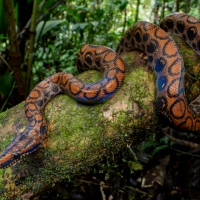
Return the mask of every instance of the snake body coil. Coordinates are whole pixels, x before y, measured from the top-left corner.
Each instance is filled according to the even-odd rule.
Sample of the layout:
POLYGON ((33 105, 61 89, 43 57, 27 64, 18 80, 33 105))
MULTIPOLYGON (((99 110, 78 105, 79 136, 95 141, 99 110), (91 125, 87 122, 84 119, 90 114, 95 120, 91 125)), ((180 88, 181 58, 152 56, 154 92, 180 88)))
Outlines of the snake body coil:
MULTIPOLYGON (((175 13, 166 17, 161 24, 162 29, 148 22, 138 22, 124 34, 117 48, 117 53, 120 54, 135 49, 139 49, 145 52, 152 67, 156 75, 157 96, 156 103, 156 110, 168 119, 172 126, 178 129, 186 131, 200 132, 200 116, 189 109, 185 96, 184 89, 184 65, 182 57, 176 45, 169 35, 165 31, 173 32, 186 39, 189 44, 193 47, 196 52, 200 55, 200 22, 195 18, 185 14, 175 13)), ((104 72, 103 78, 98 82, 91 84, 87 84, 82 82, 69 73, 58 73, 49 77, 37 85, 26 99, 25 107, 25 113, 29 121, 29 127, 14 138, 6 147, 3 153, 0 157, 0 168, 8 167, 24 156, 38 149, 42 142, 47 130, 47 126, 42 112, 47 102, 56 95, 60 93, 66 93, 77 100, 86 103, 97 103, 102 102, 110 98, 119 88, 123 82, 125 70, 123 62, 114 51, 106 47, 101 47, 93 45, 84 45, 79 52, 77 60, 79 71, 93 69, 98 69, 104 72)))
POLYGON ((156 108, 158 112, 165 116, 174 127, 181 130, 186 131, 200 132, 200 116, 195 113, 189 108, 185 97, 184 86, 184 62, 179 50, 173 40, 165 31, 173 33, 186 39, 186 40, 200 56, 200 22, 195 18, 183 13, 175 13, 166 17, 161 24, 162 29, 155 25, 147 22, 139 22, 137 23, 125 33, 118 46, 117 50, 120 54, 127 51, 131 51, 133 49, 139 49, 145 52, 148 57, 149 62, 156 75, 157 96, 156 103, 156 108))
POLYGON ((95 83, 88 84, 79 80, 71 74, 62 72, 53 75, 40 82, 31 92, 27 98, 24 106, 25 114, 29 122, 29 126, 22 132, 15 137, 6 147, 3 153, 0 157, 0 168, 8 167, 12 165, 24 156, 29 154, 39 148, 42 143, 47 131, 47 126, 46 121, 43 115, 43 110, 48 101, 58 94, 62 93, 66 93, 78 101, 86 103, 98 103, 103 102, 112 97, 121 86, 125 75, 124 63, 113 50, 107 47, 94 45, 84 45, 79 52, 77 58, 77 64, 79 69, 84 70, 96 69, 103 72, 103 78, 95 83))

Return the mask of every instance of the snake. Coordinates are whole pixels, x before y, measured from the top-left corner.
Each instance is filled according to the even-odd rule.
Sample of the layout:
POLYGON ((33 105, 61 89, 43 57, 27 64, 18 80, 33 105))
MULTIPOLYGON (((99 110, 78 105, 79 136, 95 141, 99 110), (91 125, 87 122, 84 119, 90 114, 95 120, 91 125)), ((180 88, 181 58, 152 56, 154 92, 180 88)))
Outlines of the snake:
POLYGON ((185 69, 183 59, 179 49, 168 33, 175 34, 185 39, 200 57, 200 24, 199 20, 187 14, 181 13, 174 13, 165 17, 161 22, 160 27, 145 21, 140 21, 136 23, 124 33, 117 47, 116 52, 108 47, 88 44, 84 45, 78 53, 76 62, 79 72, 94 69, 100 70, 103 74, 102 78, 98 81, 94 83, 84 83, 71 74, 64 72, 56 73, 40 82, 30 93, 25 102, 24 111, 29 123, 24 131, 20 133, 6 146, 4 151, 0 156, 0 168, 5 168, 13 165, 23 157, 37 150, 41 145, 47 133, 47 123, 43 114, 44 107, 53 97, 61 93, 65 93, 78 101, 89 104, 101 103, 111 98, 119 89, 123 83, 125 75, 125 69, 124 64, 121 58, 121 54, 137 49, 141 50, 145 53, 150 64, 155 74, 156 78, 157 95, 155 102, 155 107, 157 114, 162 115, 169 124, 176 129, 188 132, 195 132, 200 133, 200 115, 189 107, 185 96, 184 83, 184 73, 185 69))

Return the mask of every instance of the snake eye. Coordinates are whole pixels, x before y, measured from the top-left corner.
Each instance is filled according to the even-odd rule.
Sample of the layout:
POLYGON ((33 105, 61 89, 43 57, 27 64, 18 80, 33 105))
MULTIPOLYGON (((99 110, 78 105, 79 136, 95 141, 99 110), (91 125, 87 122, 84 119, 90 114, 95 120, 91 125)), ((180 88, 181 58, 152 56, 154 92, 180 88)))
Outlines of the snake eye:
POLYGON ((18 153, 14 153, 13 155, 15 159, 21 158, 20 157, 20 155, 18 153))

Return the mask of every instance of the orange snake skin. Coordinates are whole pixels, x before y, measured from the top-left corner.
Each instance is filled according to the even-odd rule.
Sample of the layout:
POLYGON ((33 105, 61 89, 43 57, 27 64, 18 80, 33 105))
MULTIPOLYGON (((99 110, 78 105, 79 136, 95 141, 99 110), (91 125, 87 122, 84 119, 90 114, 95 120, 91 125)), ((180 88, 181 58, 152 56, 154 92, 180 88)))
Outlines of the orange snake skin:
POLYGON ((166 32, 172 33, 184 38, 185 38, 188 44, 193 47, 197 54, 200 56, 200 22, 195 18, 186 14, 180 13, 174 13, 167 16, 161 23, 160 28, 153 24, 146 22, 138 22, 133 27, 126 31, 117 48, 117 52, 120 54, 136 48, 141 50, 146 53, 149 62, 156 75, 157 97, 155 105, 157 112, 165 116, 165 119, 169 120, 170 125, 180 130, 187 131, 191 131, 200 133, 200 117, 199 113, 194 113, 189 107, 185 97, 184 86, 184 63, 180 52, 173 40, 166 32))
POLYGON ((186 100, 184 90, 184 65, 182 57, 176 45, 170 36, 165 32, 170 32, 178 35, 184 38, 194 49, 199 56, 200 54, 200 22, 195 18, 183 13, 175 13, 166 17, 161 24, 161 28, 153 24, 146 22, 138 22, 124 34, 117 48, 117 53, 106 47, 91 45, 84 45, 78 54, 77 63, 79 71, 93 69, 97 69, 103 72, 103 78, 98 82, 91 84, 83 83, 71 74, 62 72, 53 75, 40 82, 31 92, 27 98, 24 109, 27 118, 29 122, 29 126, 22 132, 15 137, 6 147, 4 151, 0 156, 0 168, 9 167, 24 156, 29 154, 38 149, 42 143, 47 131, 47 127, 43 112, 44 107, 50 99, 60 93, 66 93, 78 101, 86 103, 100 103, 112 97, 114 93, 118 90, 123 82, 125 71, 123 62, 118 54, 136 49, 139 49, 146 53, 149 62, 156 75, 157 97, 155 104, 157 112, 169 121, 170 125, 180 130, 187 131, 191 131, 200 133, 200 117, 198 113, 194 113, 189 107, 186 100))

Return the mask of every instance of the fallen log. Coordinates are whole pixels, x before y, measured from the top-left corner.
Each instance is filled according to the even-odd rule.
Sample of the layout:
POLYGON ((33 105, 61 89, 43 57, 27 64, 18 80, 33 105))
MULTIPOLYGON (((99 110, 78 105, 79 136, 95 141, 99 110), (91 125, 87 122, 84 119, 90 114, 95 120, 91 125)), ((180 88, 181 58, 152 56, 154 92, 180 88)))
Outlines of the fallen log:
MULTIPOLYGON (((122 55, 127 69, 125 81, 122 88, 108 101, 104 103, 95 105, 86 105, 78 102, 65 94, 58 95, 49 102, 45 108, 44 113, 48 123, 48 136, 44 142, 43 147, 32 154, 24 158, 18 163, 11 167, 6 169, 0 169, 0 197, 7 199, 29 199, 35 197, 56 182, 73 177, 73 175, 79 172, 84 171, 93 165, 101 161, 105 156, 110 157, 124 147, 133 143, 138 144, 145 139, 147 132, 152 132, 158 128, 157 118, 154 111, 155 91, 156 93, 154 73, 149 72, 149 67, 145 58, 139 51, 135 51, 122 55)), ((1 152, 4 148, 14 136, 24 130, 27 124, 27 120, 25 117, 23 108, 24 102, 7 111, 0 114, 0 130, 1 152)), ((192 62, 189 71, 191 74, 191 68, 196 69, 200 62, 198 58, 189 47, 189 49, 184 46, 187 56, 186 65, 192 62)), ((88 82, 97 81, 102 75, 96 71, 89 71, 81 74, 79 78, 88 82)), ((188 91, 192 88, 193 92, 188 92, 189 98, 194 96, 199 95, 199 82, 195 81, 188 91)), ((196 73, 199 77, 200 70, 196 73)), ((185 45, 182 41, 180 45, 185 45)))

